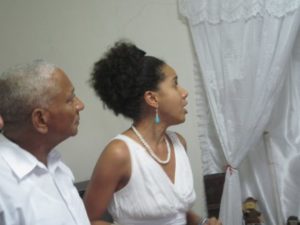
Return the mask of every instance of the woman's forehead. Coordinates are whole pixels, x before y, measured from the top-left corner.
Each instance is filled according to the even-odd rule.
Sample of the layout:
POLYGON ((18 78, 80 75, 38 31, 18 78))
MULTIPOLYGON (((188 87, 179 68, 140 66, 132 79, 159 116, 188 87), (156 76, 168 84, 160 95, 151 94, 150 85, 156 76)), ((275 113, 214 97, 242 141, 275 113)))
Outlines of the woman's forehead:
POLYGON ((165 78, 173 79, 177 77, 176 71, 170 66, 167 64, 166 64, 162 67, 162 71, 165 76, 165 78))

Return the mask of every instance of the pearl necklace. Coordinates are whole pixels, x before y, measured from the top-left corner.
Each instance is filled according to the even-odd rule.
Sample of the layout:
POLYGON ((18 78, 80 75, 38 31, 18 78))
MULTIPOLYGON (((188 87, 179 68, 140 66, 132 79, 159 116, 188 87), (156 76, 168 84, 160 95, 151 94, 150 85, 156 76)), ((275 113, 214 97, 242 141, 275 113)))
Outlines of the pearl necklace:
POLYGON ((167 159, 165 160, 161 160, 154 152, 148 144, 143 137, 133 125, 131 127, 134 132, 139 139, 142 143, 150 155, 159 163, 164 165, 169 163, 170 162, 171 154, 170 146, 169 142, 166 137, 164 137, 165 143, 166 141, 167 151, 167 159))

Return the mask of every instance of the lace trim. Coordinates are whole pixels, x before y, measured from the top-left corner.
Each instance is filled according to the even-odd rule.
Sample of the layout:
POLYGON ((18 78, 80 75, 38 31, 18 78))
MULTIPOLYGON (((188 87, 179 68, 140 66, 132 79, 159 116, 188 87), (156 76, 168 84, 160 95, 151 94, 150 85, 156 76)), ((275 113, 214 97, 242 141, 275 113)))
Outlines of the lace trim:
POLYGON ((194 25, 206 21, 215 24, 222 22, 220 21, 232 22, 243 19, 246 20, 259 15, 262 16, 267 13, 272 16, 278 17, 282 17, 296 10, 300 7, 300 0, 178 0, 179 10, 181 14, 189 19, 190 23, 194 25))

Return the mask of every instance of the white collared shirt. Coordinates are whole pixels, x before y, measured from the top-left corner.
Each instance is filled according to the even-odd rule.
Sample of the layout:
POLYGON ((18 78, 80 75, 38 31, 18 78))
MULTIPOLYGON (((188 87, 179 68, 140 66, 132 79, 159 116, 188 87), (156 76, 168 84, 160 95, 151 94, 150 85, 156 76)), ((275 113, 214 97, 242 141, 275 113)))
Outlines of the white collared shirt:
POLYGON ((74 177, 71 171, 61 160, 60 155, 56 150, 52 150, 48 157, 48 165, 47 167, 28 152, 24 150, 0 134, 0 225, 86 225, 90 224, 82 201, 76 189, 73 184, 74 177))

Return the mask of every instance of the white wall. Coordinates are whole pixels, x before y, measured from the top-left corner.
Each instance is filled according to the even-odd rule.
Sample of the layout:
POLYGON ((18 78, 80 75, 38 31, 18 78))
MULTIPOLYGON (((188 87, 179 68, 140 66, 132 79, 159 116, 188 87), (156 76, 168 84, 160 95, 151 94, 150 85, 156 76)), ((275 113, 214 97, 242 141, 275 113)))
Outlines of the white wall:
POLYGON ((195 103, 193 73, 193 59, 191 42, 187 27, 178 17, 177 0, 53 0, 49 1, 37 0, 0 0, 0 68, 1 72, 6 68, 15 64, 29 61, 38 58, 43 58, 62 67, 72 80, 76 89, 76 93, 85 103, 85 109, 81 114, 81 121, 79 134, 75 138, 71 138, 59 146, 66 162, 74 172, 77 182, 89 179, 95 163, 105 144, 115 135, 128 127, 130 122, 120 117, 116 118, 112 112, 103 109, 102 105, 86 82, 93 64, 115 41, 121 38, 128 38, 149 54, 163 59, 177 71, 181 85, 189 91, 188 120, 183 124, 174 128, 186 137, 195 178, 195 186, 198 198, 195 208, 196 212, 204 213, 201 156, 196 127, 197 120, 195 112, 195 103))

